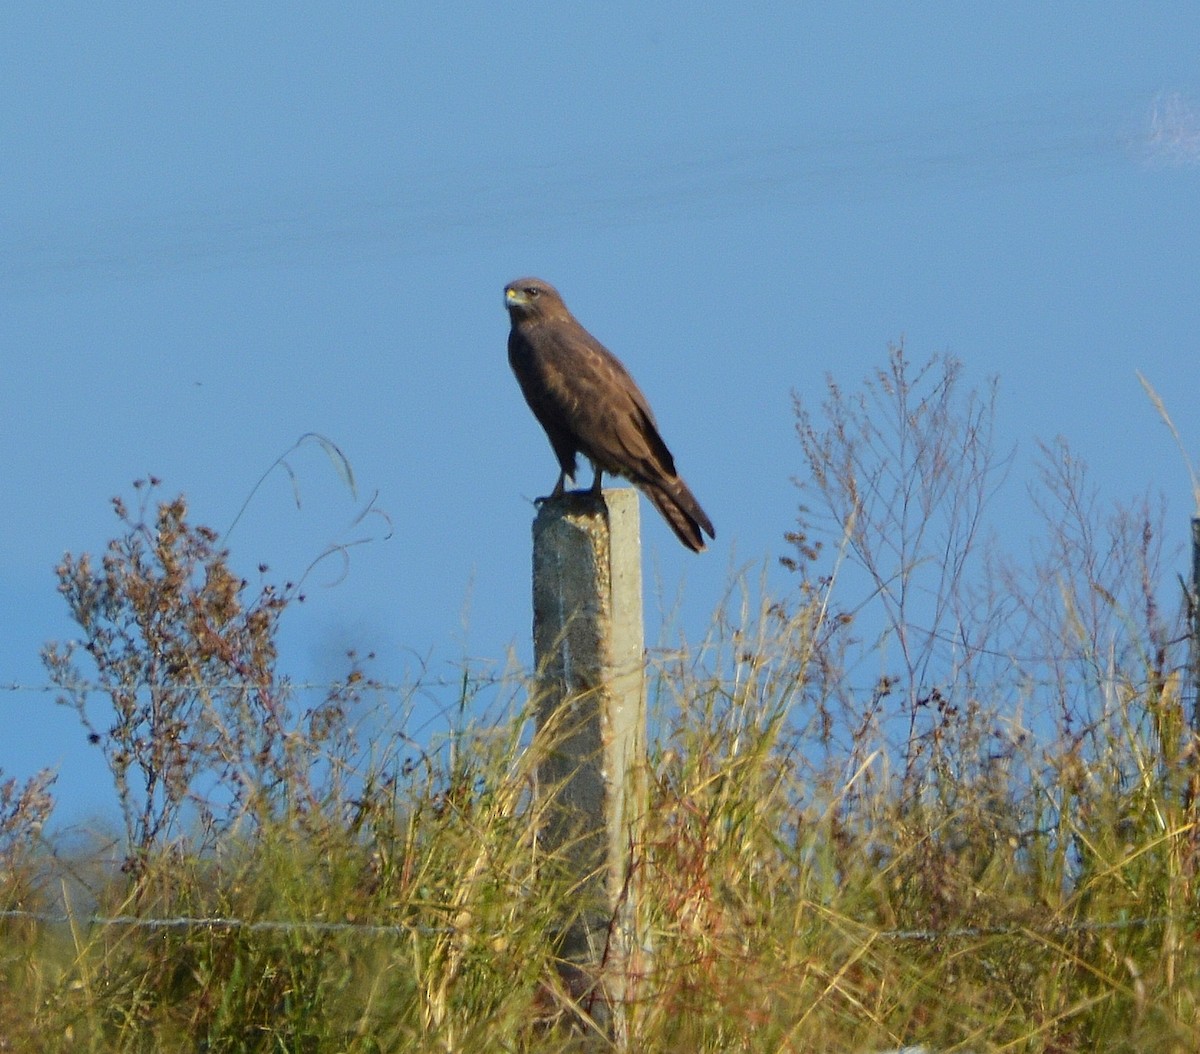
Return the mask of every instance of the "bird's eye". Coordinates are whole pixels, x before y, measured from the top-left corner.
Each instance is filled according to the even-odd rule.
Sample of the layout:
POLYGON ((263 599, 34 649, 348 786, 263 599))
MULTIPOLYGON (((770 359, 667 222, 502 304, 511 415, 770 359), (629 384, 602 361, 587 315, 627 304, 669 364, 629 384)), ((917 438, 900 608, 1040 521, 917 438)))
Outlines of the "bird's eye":
POLYGON ((537 298, 540 294, 540 290, 536 287, 527 287, 525 291, 530 298, 537 298))

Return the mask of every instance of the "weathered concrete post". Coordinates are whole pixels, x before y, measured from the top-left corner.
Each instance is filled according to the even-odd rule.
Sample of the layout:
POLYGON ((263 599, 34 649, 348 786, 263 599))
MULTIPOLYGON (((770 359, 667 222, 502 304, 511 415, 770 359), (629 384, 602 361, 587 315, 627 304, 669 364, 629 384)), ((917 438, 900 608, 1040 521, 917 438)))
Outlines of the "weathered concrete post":
POLYGON ((1200 735, 1200 515, 1191 519, 1192 553, 1192 572, 1191 593, 1189 598, 1190 618, 1193 709, 1191 717, 1193 733, 1200 735))
POLYGON ((641 949, 637 925, 636 878, 630 859, 645 801, 645 694, 638 497, 633 489, 610 489, 600 499, 585 493, 570 493, 542 504, 534 523, 533 589, 539 737, 548 747, 537 771, 542 794, 550 796, 543 845, 566 861, 578 879, 578 913, 567 920, 560 946, 567 976, 575 973, 577 991, 596 1019, 608 1023, 619 1043, 625 1039, 624 1005, 631 973, 637 970, 641 949), (600 975, 599 989, 590 980, 600 975))

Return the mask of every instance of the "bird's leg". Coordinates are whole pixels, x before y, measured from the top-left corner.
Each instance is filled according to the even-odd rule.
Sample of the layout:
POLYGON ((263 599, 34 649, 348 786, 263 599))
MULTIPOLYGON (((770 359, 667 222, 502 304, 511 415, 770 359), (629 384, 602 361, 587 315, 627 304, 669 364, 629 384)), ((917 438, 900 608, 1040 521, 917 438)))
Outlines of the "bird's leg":
POLYGON ((590 494, 594 497, 599 497, 602 493, 602 479, 603 471, 597 466, 595 469, 595 475, 590 490, 590 494))
POLYGON ((553 500, 562 496, 565 490, 565 480, 566 476, 565 472, 560 472, 557 482, 551 494, 534 499, 534 504, 540 507, 544 502, 553 500))

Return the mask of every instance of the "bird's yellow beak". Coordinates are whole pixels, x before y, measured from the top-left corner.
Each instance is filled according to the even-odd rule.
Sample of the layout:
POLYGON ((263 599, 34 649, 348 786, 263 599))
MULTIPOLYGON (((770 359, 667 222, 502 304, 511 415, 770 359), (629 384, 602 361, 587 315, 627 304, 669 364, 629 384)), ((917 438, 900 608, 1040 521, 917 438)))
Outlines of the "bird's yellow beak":
POLYGON ((525 303, 526 299, 518 289, 510 286, 505 288, 505 301, 506 305, 525 303))

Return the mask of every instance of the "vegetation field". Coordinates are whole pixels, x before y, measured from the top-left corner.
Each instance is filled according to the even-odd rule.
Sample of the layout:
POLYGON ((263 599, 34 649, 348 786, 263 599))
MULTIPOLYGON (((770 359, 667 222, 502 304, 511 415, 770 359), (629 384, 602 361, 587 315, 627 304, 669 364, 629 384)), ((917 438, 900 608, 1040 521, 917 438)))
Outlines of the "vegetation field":
MULTIPOLYGON (((1014 456, 995 440, 996 390, 964 391, 957 362, 942 357, 914 367, 900 347, 854 392, 831 383, 815 406, 796 400, 798 521, 780 526, 783 572, 735 577, 703 640, 685 642, 668 626, 646 660, 650 716, 644 816, 631 854, 645 953, 627 970, 623 1042, 645 1052, 872 1052, 919 1044, 933 1052, 1179 1052, 1200 1051, 1199 746, 1194 725, 1186 553, 1163 553, 1163 507, 1148 496, 1105 502, 1064 440, 1044 445, 1028 492, 1008 479, 1014 456), (1000 512, 1032 525, 1012 550, 990 530, 1000 512)), ((539 841, 545 798, 536 785, 537 759, 554 746, 532 729, 529 670, 464 671, 456 684, 376 684, 369 657, 349 656, 346 679, 318 695, 293 690, 277 666, 275 640, 297 587, 248 584, 215 534, 192 522, 185 504, 145 484, 116 508, 120 527, 105 553, 65 558, 58 579, 82 643, 46 646, 46 669, 110 771, 120 811, 112 838, 62 844, 42 833, 53 822, 53 776, 0 783, 0 1051, 440 1052, 605 1050, 616 1044, 587 992, 615 967, 604 961, 582 977, 557 961, 556 936, 588 904, 577 877, 539 841), (404 719, 415 697, 441 699, 449 715, 443 735, 413 739, 404 719)))

